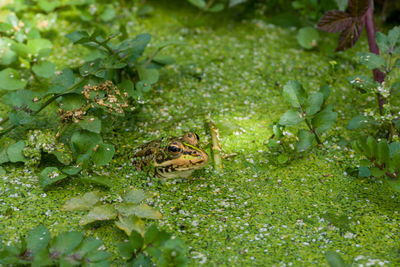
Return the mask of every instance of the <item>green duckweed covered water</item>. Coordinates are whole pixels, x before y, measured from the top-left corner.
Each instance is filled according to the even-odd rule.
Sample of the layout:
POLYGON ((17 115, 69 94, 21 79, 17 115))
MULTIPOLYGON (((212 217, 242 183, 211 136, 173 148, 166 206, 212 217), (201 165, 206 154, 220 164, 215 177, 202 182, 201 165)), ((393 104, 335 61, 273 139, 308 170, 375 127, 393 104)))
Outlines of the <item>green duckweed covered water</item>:
MULTIPOLYGON (((368 48, 364 39, 351 51, 339 54, 328 53, 335 45, 336 39, 329 37, 322 40, 323 51, 304 52, 297 44, 294 29, 283 29, 260 20, 228 21, 217 27, 218 15, 208 18, 211 23, 195 28, 184 27, 179 21, 186 16, 196 16, 195 9, 168 8, 154 3, 155 14, 148 18, 137 18, 133 15, 136 8, 121 10, 122 16, 128 19, 127 29, 132 36, 147 31, 153 35, 152 44, 147 51, 150 55, 158 42, 172 39, 184 41, 186 45, 167 48, 161 54, 175 57, 176 63, 164 69, 159 82, 132 119, 107 138, 116 146, 117 154, 112 163, 96 172, 112 177, 113 186, 108 190, 83 184, 76 180, 67 180, 45 192, 37 185, 39 171, 15 164, 4 166, 8 173, 0 178, 0 234, 4 241, 16 241, 31 228, 40 224, 46 225, 54 234, 69 230, 83 230, 87 234, 103 239, 107 250, 113 253, 113 262, 118 265, 116 244, 127 237, 111 223, 96 224, 88 227, 79 227, 79 221, 85 212, 66 212, 58 210, 66 200, 92 190, 104 190, 110 200, 117 200, 120 193, 130 187, 141 188, 155 194, 149 204, 159 209, 163 216, 158 225, 187 242, 192 265, 219 266, 256 266, 279 265, 295 266, 326 265, 325 254, 328 250, 338 251, 346 261, 358 264, 395 266, 400 264, 400 196, 380 180, 360 180, 345 173, 346 168, 354 165, 352 151, 337 145, 340 136, 347 137, 346 122, 371 99, 363 99, 353 93, 346 79, 355 73, 367 72, 353 61, 354 53, 368 48), (267 149, 266 141, 272 134, 270 127, 288 107, 280 94, 283 84, 294 79, 301 81, 307 91, 315 91, 325 82, 333 82, 330 100, 339 114, 338 122, 325 138, 324 147, 305 154, 295 156, 293 160, 283 165, 277 165, 267 149), (221 130, 221 140, 226 153, 237 153, 236 157, 224 161, 224 168, 218 173, 214 171, 211 163, 188 180, 162 182, 143 173, 136 172, 130 164, 129 157, 132 148, 160 136, 177 135, 189 130, 196 131, 204 143, 209 142, 203 122, 208 113, 221 130), (331 60, 337 61, 336 70, 332 70, 331 60)), ((59 68, 79 64, 86 52, 70 45, 67 40, 61 39, 53 54, 59 64, 59 68)), ((64 31, 62 35, 80 27, 78 23, 70 23, 68 19, 60 17, 57 22, 64 31)), ((110 29, 116 31, 118 27, 110 25, 110 29)))

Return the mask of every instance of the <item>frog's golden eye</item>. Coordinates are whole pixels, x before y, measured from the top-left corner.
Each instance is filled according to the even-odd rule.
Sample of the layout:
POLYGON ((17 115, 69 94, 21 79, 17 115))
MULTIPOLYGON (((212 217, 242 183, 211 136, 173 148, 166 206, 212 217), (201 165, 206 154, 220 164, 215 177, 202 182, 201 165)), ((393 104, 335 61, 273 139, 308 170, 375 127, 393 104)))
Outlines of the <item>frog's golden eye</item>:
POLYGON ((172 145, 168 146, 168 151, 172 152, 173 153, 181 152, 181 148, 175 145, 172 145))

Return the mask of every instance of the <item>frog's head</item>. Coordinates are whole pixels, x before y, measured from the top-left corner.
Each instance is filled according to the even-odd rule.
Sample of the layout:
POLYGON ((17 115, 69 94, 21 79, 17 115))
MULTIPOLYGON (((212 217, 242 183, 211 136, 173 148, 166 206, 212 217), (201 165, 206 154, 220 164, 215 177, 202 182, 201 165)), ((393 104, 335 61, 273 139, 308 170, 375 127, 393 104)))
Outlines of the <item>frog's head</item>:
POLYGON ((202 168, 208 163, 209 157, 207 153, 199 147, 199 138, 197 134, 190 132, 184 134, 181 138, 174 138, 169 141, 164 148, 162 148, 157 154, 153 162, 156 174, 162 177, 168 178, 189 177, 194 170, 202 168))

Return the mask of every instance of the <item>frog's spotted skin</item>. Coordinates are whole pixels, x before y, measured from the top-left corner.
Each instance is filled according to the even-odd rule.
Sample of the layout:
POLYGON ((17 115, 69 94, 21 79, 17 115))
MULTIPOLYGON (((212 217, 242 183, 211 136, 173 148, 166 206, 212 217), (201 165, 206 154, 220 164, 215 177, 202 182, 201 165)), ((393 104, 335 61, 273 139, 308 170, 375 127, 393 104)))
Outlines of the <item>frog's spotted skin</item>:
POLYGON ((205 151, 198 147, 199 141, 198 135, 194 133, 189 132, 180 137, 172 137, 164 139, 152 141, 137 148, 133 157, 133 163, 137 170, 143 170, 154 173, 157 176, 165 178, 185 178, 190 176, 194 170, 202 168, 207 164, 209 159, 208 155, 205 151))

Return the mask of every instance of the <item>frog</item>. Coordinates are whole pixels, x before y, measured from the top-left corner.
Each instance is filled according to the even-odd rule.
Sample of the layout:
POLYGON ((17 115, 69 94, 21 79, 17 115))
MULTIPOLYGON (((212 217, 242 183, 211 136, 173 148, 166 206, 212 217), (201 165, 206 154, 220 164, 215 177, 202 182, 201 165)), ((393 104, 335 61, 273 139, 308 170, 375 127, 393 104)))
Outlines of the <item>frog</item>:
POLYGON ((187 132, 179 137, 168 137, 146 143, 138 147, 134 152, 132 159, 133 164, 138 171, 146 171, 153 174, 154 176, 166 179, 177 178, 189 178, 195 170, 200 169, 206 166, 209 160, 207 152, 202 149, 199 144, 200 138, 195 132, 187 132))

